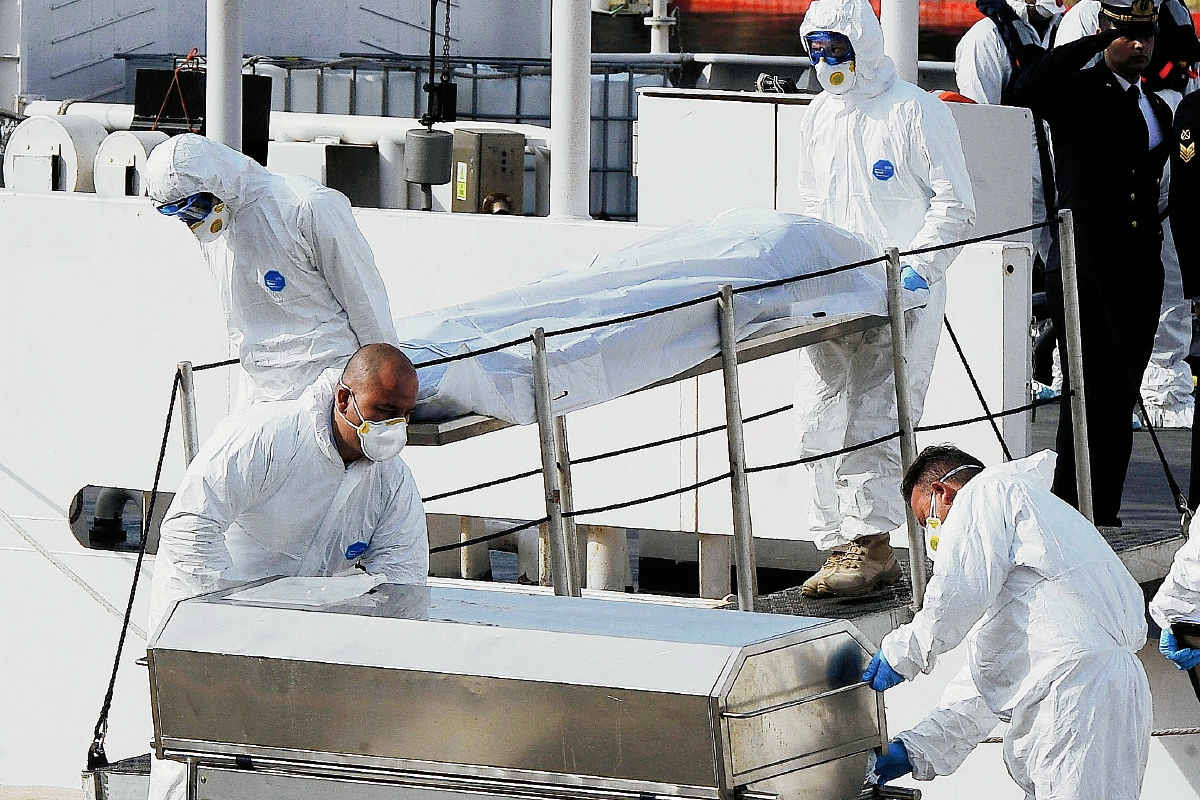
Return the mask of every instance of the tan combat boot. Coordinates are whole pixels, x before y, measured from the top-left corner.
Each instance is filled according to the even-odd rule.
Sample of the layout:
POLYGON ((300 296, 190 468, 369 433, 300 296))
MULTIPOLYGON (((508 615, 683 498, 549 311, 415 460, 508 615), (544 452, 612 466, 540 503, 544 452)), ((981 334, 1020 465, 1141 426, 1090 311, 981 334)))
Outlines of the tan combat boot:
POLYGON ((802 593, 811 596, 856 596, 893 583, 902 576, 902 571, 894 556, 888 533, 859 537, 847 545, 843 553, 837 554, 836 564, 833 557, 820 572, 803 585, 802 593), (814 583, 810 591, 809 582, 814 583))
POLYGON ((820 570, 802 584, 801 593, 805 596, 818 596, 829 593, 823 590, 825 580, 836 571, 841 558, 844 554, 845 547, 839 547, 833 550, 820 570))

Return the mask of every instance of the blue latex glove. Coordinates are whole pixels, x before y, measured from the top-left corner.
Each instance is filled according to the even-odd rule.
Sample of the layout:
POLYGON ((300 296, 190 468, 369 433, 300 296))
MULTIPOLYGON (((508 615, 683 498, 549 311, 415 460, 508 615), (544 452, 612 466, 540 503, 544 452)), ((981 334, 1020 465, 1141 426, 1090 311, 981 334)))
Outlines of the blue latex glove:
POLYGON ((911 772, 913 768, 904 744, 898 740, 894 740, 889 743, 887 751, 876 759, 874 770, 881 785, 911 772))
POLYGON ((873 689, 881 692, 891 688, 902 682, 906 679, 894 670, 886 659, 880 649, 873 657, 862 676, 862 680, 869 683, 873 689))
POLYGON ((1200 649, 1180 647, 1175 636, 1169 629, 1163 629, 1160 637, 1159 650, 1162 655, 1173 662, 1179 670, 1188 670, 1200 665, 1200 649))
POLYGON ((928 291, 929 285, 925 279, 911 267, 907 266, 902 268, 900 276, 903 289, 915 291, 923 289, 928 291))

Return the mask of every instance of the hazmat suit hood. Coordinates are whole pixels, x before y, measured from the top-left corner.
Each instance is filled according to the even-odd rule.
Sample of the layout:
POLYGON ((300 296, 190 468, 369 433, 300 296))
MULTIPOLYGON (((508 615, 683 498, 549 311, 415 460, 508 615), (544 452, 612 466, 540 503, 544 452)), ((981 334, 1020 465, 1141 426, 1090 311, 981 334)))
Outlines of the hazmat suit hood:
POLYGON ((853 87, 843 97, 849 101, 857 97, 874 97, 889 89, 897 80, 894 63, 884 52, 882 28, 869 3, 864 0, 816 0, 809 7, 800 29, 801 38, 814 31, 830 31, 845 35, 850 41, 854 50, 856 79, 853 87))
POLYGON ((252 159, 226 146, 199 135, 184 134, 172 138, 154 148, 146 162, 145 177, 150 197, 157 203, 171 203, 200 192, 210 192, 228 206, 235 216, 242 205, 265 190, 271 180, 271 173, 252 159))

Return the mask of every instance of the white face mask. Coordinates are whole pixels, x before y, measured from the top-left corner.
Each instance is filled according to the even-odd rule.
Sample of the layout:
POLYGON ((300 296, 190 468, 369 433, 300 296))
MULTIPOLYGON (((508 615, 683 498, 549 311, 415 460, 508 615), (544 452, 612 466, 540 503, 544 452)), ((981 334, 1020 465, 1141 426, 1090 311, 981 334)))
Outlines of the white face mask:
POLYGON ((351 396, 351 402, 362 423, 358 424, 352 423, 338 408, 338 413, 346 423, 355 428, 364 455, 371 461, 380 462, 396 457, 403 449, 407 441, 407 423, 404 417, 400 417, 381 421, 367 421, 361 413, 351 390, 342 383, 341 388, 346 388, 351 396))
POLYGON ((214 205, 210 213, 199 222, 191 227, 192 232, 202 244, 214 241, 222 236, 228 228, 231 218, 230 212, 225 202, 214 205))
POLYGON ((856 80, 855 62, 851 60, 832 66, 821 59, 814 66, 817 78, 823 89, 833 94, 840 95, 849 92, 856 80))

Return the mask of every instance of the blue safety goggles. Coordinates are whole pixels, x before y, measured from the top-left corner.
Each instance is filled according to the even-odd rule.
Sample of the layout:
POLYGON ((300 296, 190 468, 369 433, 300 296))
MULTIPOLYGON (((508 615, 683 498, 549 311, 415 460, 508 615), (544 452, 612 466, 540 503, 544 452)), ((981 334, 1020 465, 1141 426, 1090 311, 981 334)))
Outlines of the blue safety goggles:
POLYGON ((172 203, 160 205, 157 209, 161 214, 178 218, 191 228, 205 219, 219 202, 211 193, 201 192, 172 203))
POLYGON ((833 66, 854 60, 855 56, 850 40, 845 35, 829 31, 816 31, 805 35, 803 40, 811 62, 815 65, 819 61, 824 60, 829 66, 833 66))

